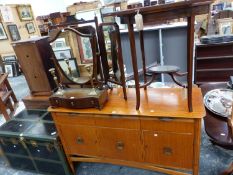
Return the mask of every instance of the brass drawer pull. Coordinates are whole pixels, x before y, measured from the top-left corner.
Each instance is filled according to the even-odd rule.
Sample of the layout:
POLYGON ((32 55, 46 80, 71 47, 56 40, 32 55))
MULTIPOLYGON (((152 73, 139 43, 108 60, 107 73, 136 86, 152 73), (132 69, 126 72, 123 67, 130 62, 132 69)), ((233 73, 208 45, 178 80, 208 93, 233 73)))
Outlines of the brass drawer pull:
POLYGON ((83 144, 84 143, 84 139, 82 137, 78 137, 77 140, 77 144, 83 144))
POLYGON ((123 150, 124 148, 124 143, 122 141, 118 141, 116 144, 116 148, 119 150, 123 150))
POLYGON ((169 156, 173 154, 172 149, 173 148, 168 147, 164 147, 163 149, 163 153, 168 156, 169 156))

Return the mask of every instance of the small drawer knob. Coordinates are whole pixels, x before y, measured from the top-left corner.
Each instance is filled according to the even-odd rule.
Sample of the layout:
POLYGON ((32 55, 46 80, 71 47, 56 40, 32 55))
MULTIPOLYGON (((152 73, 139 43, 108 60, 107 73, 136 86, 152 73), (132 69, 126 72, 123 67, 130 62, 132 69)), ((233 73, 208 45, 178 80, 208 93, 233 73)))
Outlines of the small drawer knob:
POLYGON ((163 153, 168 156, 172 155, 173 151, 172 153, 172 148, 168 147, 164 147, 163 149, 163 153))
POLYGON ((124 148, 124 143, 122 141, 118 141, 116 144, 116 148, 119 150, 123 150, 124 148))
POLYGON ((84 143, 84 139, 82 137, 78 137, 77 140, 77 144, 83 144, 84 143))

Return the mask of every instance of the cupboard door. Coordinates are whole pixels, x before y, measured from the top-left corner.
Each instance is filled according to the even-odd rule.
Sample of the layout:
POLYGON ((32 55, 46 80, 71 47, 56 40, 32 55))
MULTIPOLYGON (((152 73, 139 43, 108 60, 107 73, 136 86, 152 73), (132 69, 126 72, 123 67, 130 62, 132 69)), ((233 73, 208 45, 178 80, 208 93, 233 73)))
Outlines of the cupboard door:
POLYGON ((136 130, 117 129, 103 128, 99 128, 98 131, 99 138, 100 144, 99 148, 101 156, 109 158, 116 159, 132 161, 142 161, 142 155, 140 139, 140 131, 136 130))
POLYGON ((63 145, 65 145, 69 153, 69 154, 76 155, 85 155, 94 156, 98 155, 97 143, 96 130, 94 127, 83 126, 77 125, 59 125, 60 136, 63 142, 64 142, 63 145))
POLYGON ((143 133, 145 150, 145 162, 161 165, 173 168, 181 168, 190 169, 192 168, 193 152, 193 135, 189 134, 172 133, 166 132, 165 132, 144 131, 143 133))

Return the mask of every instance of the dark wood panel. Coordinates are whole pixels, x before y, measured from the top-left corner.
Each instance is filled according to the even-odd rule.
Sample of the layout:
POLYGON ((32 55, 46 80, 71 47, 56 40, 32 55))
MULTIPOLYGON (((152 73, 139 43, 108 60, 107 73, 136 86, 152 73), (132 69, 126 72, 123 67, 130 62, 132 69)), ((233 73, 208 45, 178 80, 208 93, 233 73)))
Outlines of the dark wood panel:
POLYGON ((196 55, 197 57, 201 57, 220 56, 233 55, 233 44, 231 45, 217 45, 206 47, 208 46, 204 47, 198 47, 197 45, 196 51, 196 55))
POLYGON ((197 71, 199 69, 210 69, 225 68, 233 68, 233 57, 229 58, 225 58, 209 59, 203 59, 197 60, 196 67, 197 71))
POLYGON ((49 101, 49 96, 35 96, 29 95, 25 97, 21 100, 24 102, 26 108, 29 109, 46 109, 50 106, 49 101))
POLYGON ((200 84, 207 82, 224 82, 228 81, 229 77, 229 76, 233 75, 233 43, 229 42, 231 43, 221 43, 215 44, 197 45, 196 48, 195 69, 195 83, 200 84))
POLYGON ((210 71, 212 70, 206 71, 196 71, 196 82, 225 82, 229 80, 229 76, 233 75, 233 68, 232 70, 224 71, 226 70, 216 71, 210 71))

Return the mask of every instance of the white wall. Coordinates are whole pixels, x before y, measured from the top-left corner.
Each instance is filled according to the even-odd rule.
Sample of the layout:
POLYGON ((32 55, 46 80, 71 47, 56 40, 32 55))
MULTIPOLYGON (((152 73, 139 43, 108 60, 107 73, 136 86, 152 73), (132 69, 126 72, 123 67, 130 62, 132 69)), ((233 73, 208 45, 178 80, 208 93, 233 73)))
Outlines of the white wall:
MULTIPOLYGON (((81 1, 79 0, 0 0, 0 4, 31 4, 35 17, 37 16, 44 15, 48 15, 49 13, 58 12, 65 12, 68 5, 72 5, 75 2, 81 1)), ((94 1, 92 0, 85 0, 88 1, 94 1)))

